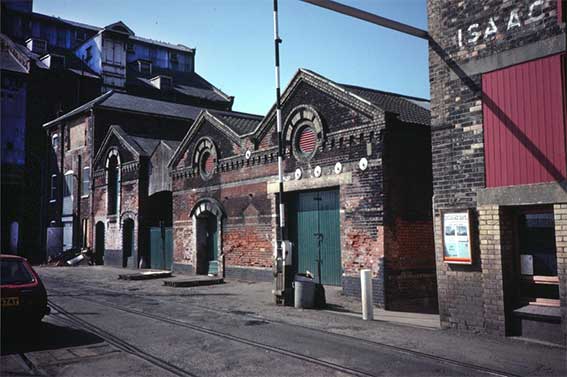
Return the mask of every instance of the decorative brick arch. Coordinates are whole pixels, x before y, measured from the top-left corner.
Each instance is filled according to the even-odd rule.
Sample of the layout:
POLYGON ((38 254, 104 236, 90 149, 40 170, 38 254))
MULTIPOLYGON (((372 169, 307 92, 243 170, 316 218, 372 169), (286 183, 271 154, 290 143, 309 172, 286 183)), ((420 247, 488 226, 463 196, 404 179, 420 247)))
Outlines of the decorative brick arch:
POLYGON ((283 132, 285 143, 285 149, 291 153, 296 159, 303 162, 307 162, 316 154, 317 150, 322 144, 325 137, 325 132, 322 121, 317 111, 312 106, 306 105, 301 105, 294 107, 285 120, 283 132), (306 154, 300 147, 300 142, 301 135, 305 129, 309 129, 314 138, 313 143, 313 150, 306 154))
POLYGON ((192 235, 193 261, 196 274, 205 274, 209 273, 209 264, 214 261, 209 259, 208 248, 210 241, 206 224, 213 221, 213 226, 216 222, 216 260, 214 260, 218 268, 216 273, 220 276, 224 276, 224 258, 222 240, 222 229, 223 219, 226 218, 226 213, 221 203, 217 200, 213 198, 202 198, 194 206, 190 214, 192 222, 192 226, 193 230, 192 235))
POLYGON ((213 198, 204 198, 197 201, 190 213, 190 217, 197 217, 204 212, 209 212, 215 216, 220 219, 226 217, 226 213, 221 203, 217 200, 213 198))

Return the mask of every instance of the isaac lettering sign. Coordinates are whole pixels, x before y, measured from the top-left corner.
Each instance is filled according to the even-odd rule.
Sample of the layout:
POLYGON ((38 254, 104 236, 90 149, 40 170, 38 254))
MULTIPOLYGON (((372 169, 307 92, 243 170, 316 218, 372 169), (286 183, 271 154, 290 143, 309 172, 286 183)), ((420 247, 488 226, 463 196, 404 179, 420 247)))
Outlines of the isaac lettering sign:
POLYGON ((526 1, 524 6, 512 9, 508 14, 492 16, 485 21, 471 24, 467 28, 458 29, 457 34, 457 41, 460 48, 472 47, 483 41, 489 40, 494 37, 498 33, 510 33, 519 30, 528 24, 539 21, 545 17, 544 8, 546 0, 536 0, 530 2, 526 1))
POLYGON ((470 211, 463 211, 461 212, 449 212, 443 213, 442 219, 443 237, 444 261, 450 263, 471 264, 472 262, 471 250, 470 223, 470 211))

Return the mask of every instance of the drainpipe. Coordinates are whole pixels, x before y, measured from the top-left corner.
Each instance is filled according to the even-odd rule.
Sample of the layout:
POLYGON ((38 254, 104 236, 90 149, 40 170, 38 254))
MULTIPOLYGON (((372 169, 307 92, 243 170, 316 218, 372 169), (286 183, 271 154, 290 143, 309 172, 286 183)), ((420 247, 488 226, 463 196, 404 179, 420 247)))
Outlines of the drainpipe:
POLYGON ((93 165, 94 157, 94 132, 95 122, 94 111, 92 107, 90 110, 89 124, 91 137, 90 146, 87 140, 87 145, 89 157, 90 170, 90 180, 89 184, 90 188, 90 234, 91 234, 90 241, 90 245, 86 245, 91 248, 91 252, 94 254, 95 225, 94 212, 94 187, 95 189, 94 180, 95 182, 94 175, 95 170, 93 165))
POLYGON ((432 195, 432 219, 433 231, 434 249, 435 249, 437 244, 436 241, 436 223, 435 204, 435 200, 436 194, 432 195))
POLYGON ((81 207, 82 175, 82 171, 83 167, 81 155, 77 155, 77 173, 75 174, 77 182, 77 200, 76 211, 77 213, 75 221, 77 228, 77 233, 78 237, 75 237, 77 242, 76 247, 80 247, 82 250, 82 232, 83 232, 82 228, 81 207))

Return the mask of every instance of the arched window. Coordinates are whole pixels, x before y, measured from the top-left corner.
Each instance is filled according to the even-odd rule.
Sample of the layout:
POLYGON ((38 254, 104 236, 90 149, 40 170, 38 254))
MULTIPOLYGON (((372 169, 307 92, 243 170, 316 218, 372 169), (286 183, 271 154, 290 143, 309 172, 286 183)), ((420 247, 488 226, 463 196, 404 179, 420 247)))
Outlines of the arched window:
POLYGON ((109 155, 106 166, 107 166, 107 213, 110 215, 114 215, 118 213, 119 202, 120 194, 120 163, 118 154, 116 151, 112 151, 109 155))

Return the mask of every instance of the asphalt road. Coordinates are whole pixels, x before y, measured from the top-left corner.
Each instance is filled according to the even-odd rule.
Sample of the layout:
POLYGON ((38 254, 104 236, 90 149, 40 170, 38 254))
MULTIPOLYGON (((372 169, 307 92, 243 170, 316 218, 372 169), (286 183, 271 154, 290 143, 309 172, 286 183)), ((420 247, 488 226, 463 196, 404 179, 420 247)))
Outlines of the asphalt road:
MULTIPOLYGON (((261 317, 245 311, 230 310, 183 300, 182 291, 173 289, 167 294, 149 291, 145 294, 137 289, 116 289, 115 285, 94 284, 66 278, 63 273, 43 277, 48 290, 52 314, 45 320, 39 332, 7 341, 3 339, 3 375, 20 373, 65 376, 333 376, 351 375, 360 376, 464 376, 503 375, 495 370, 437 358, 408 349, 383 345, 319 329, 314 329, 261 317)), ((226 296, 227 303, 234 298, 226 296)))

